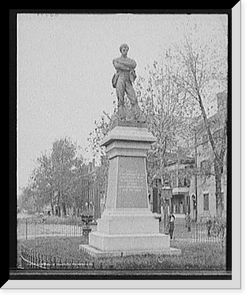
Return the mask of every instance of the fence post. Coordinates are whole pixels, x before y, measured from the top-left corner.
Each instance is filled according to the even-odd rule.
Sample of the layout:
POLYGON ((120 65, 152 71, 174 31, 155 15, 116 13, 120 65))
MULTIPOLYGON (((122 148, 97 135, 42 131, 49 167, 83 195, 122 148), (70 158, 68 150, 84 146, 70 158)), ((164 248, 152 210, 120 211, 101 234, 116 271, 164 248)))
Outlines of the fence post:
MULTIPOLYGON (((47 270, 48 268, 49 260, 48 255, 45 255, 45 264, 47 270)), ((50 268, 50 267, 49 266, 49 268, 50 268)))
POLYGON ((35 260, 36 260, 35 250, 33 250, 32 253, 32 261, 33 265, 32 263, 32 268, 36 268, 36 264, 35 266, 36 262, 35 260))
POLYGON ((54 268, 57 269, 57 264, 56 257, 54 257, 54 268))
POLYGON ((38 257, 38 253, 36 251, 35 254, 35 265, 36 263, 35 268, 38 269, 39 269, 38 261, 39 261, 38 257))
POLYGON ((33 257, 32 248, 30 251, 30 257, 29 261, 30 265, 30 268, 33 268, 33 257))
POLYGON ((41 268, 43 269, 44 268, 43 263, 43 254, 40 254, 39 259, 39 263, 41 268))
POLYGON ((49 261, 50 259, 50 269, 53 269, 53 259, 51 255, 48 257, 50 257, 49 261))
POLYGON ((25 248, 23 244, 22 246, 22 259, 21 257, 22 262, 22 266, 25 270, 27 268, 27 264, 25 260, 23 259, 27 258, 27 253, 25 248))
POLYGON ((21 264, 21 268, 24 269, 23 262, 23 251, 24 253, 23 249, 23 245, 21 245, 21 251, 20 252, 21 256, 20 254, 21 264))
POLYGON ((62 269, 62 260, 60 256, 59 261, 59 269, 62 269))

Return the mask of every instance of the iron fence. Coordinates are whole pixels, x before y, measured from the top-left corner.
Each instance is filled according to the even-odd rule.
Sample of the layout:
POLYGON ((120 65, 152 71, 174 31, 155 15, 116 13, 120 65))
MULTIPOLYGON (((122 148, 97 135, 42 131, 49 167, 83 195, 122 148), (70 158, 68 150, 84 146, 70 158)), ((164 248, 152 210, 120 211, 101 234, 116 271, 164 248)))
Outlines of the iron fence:
POLYGON ((100 263, 98 266, 94 261, 87 260, 81 261, 74 261, 71 259, 65 259, 63 260, 60 256, 46 255, 38 252, 33 249, 25 247, 24 245, 21 245, 20 258, 20 268, 23 269, 65 269, 102 269, 103 267, 104 266, 100 263))
POLYGON ((224 243, 224 242, 226 238, 226 227, 221 226, 217 225, 213 225, 210 227, 205 223, 196 223, 194 227, 194 232, 192 240, 195 242, 217 242, 224 243))
MULTIPOLYGON (((41 220, 31 219, 27 219, 23 220, 17 220, 17 239, 30 239, 39 237, 60 236, 77 237, 83 235, 88 235, 91 229, 81 222, 81 220, 73 220, 71 221, 67 220, 63 220, 59 223, 55 222, 50 222, 50 220, 45 221, 41 220)), ((91 225, 92 229, 94 226, 91 225)))
MULTIPOLYGON (((69 237, 79 237, 83 235, 87 235, 92 231, 97 229, 95 224, 88 225, 83 224, 80 219, 72 220, 61 220, 60 223, 54 223, 49 220, 45 221, 36 220, 32 219, 21 220, 23 221, 18 220, 17 225, 17 239, 30 239, 40 237, 60 236, 69 237)), ((176 240, 185 240, 191 242, 217 242, 224 243, 226 236, 226 227, 222 224, 212 223, 210 227, 208 223, 202 222, 191 222, 190 230, 184 220, 178 220, 178 218, 175 222, 175 227, 173 237, 176 240)), ((162 220, 160 223, 160 233, 164 233, 164 225, 162 220)))
MULTIPOLYGON (((178 240, 190 242, 201 243, 213 242, 214 243, 225 243, 226 237, 226 228, 223 224, 213 223, 209 227, 209 224, 205 222, 193 222, 188 226, 184 219, 175 220, 173 239, 178 240)), ((163 220, 160 223, 160 232, 163 233, 165 232, 163 220)))

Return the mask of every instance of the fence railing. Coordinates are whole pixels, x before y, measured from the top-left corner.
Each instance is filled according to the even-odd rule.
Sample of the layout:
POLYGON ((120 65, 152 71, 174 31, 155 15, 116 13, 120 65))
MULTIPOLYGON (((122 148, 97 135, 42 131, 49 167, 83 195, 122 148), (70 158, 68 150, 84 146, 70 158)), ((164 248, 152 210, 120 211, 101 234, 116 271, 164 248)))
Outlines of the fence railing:
POLYGON ((94 269, 98 269, 100 270, 106 268, 101 262, 97 263, 98 262, 88 260, 80 261, 74 261, 70 259, 64 259, 64 261, 61 257, 50 255, 45 255, 38 252, 33 249, 28 248, 21 244, 20 259, 20 269, 51 269, 55 270, 60 269, 84 269, 89 270, 94 269))
MULTIPOLYGON (((214 224, 214 223, 210 226, 205 222, 198 222, 200 223, 192 222, 189 227, 188 223, 187 225, 184 219, 180 220, 175 220, 175 227, 173 235, 173 239, 176 240, 183 240, 189 242, 207 242, 224 243, 226 238, 226 227, 221 224, 214 224)), ((160 224, 160 232, 162 233, 165 231, 163 221, 161 221, 160 224)))
POLYGON ((194 234, 192 240, 192 241, 197 242, 219 242, 223 243, 225 241, 226 235, 226 228, 221 226, 216 225, 214 226, 208 227, 207 224, 203 223, 196 223, 194 229, 194 234))
MULTIPOLYGON (((88 235, 91 230, 95 230, 95 226, 90 226, 86 227, 80 220, 73 222, 67 221, 63 224, 63 220, 59 223, 41 222, 35 221, 26 219, 28 220, 17 221, 17 239, 30 239, 38 237, 62 236, 69 237, 79 237, 83 235, 88 235)), ((223 243, 226 237, 226 227, 218 224, 212 224, 210 228, 206 223, 200 222, 198 223, 192 222, 190 230, 185 226, 185 222, 182 220, 179 221, 177 219, 175 222, 174 239, 184 239, 191 242, 219 242, 223 243)), ((163 221, 161 221, 160 226, 160 230, 161 234, 164 231, 163 226, 163 221)))
POLYGON ((17 221, 17 238, 20 239, 29 239, 38 237, 53 236, 64 236, 75 237, 80 236, 86 233, 84 229, 85 229, 85 227, 82 223, 81 221, 77 222, 56 223, 44 222, 37 222, 33 220, 25 219, 27 220, 17 221))

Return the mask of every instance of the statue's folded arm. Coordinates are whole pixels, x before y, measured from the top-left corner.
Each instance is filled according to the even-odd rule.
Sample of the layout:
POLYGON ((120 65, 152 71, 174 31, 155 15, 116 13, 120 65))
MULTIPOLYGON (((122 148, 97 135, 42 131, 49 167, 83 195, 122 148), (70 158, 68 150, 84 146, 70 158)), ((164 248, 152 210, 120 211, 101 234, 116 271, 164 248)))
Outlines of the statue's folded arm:
POLYGON ((135 69, 136 65, 136 62, 135 61, 131 59, 125 60, 124 61, 120 60, 120 58, 116 59, 114 59, 113 62, 114 67, 119 70, 128 71, 135 69))

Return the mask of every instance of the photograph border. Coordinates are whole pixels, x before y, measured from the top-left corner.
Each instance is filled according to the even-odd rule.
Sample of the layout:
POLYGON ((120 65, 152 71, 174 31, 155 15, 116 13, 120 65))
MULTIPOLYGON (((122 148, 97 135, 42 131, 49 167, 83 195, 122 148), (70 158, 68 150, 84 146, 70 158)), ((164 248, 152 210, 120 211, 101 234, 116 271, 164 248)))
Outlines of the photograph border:
MULTIPOLYGON (((227 250, 226 271, 221 272, 201 271, 150 271, 150 272, 135 270, 129 272, 123 271, 110 271, 105 273, 101 271, 53 270, 48 271, 30 270, 16 270, 17 245, 16 222, 16 170, 17 166, 16 131, 16 119, 17 115, 16 92, 17 81, 16 60, 17 53, 16 44, 16 14, 21 12, 19 10, 11 11, 10 16, 10 98, 9 107, 11 115, 9 135, 10 134, 9 189, 10 200, 9 205, 9 279, 2 288, 62 288, 62 280, 66 281, 63 288, 102 288, 162 288, 183 289, 228 288, 236 289, 241 287, 241 259, 236 259, 241 257, 241 220, 240 216, 241 208, 240 174, 240 153, 241 122, 240 115, 241 108, 240 73, 240 30, 241 16, 240 1, 232 9, 218 10, 179 10, 179 13, 224 13, 228 14, 228 63, 228 113, 229 117, 228 132, 228 173, 227 196, 227 250), (232 218, 232 211, 236 211, 236 218, 232 218)), ((135 13, 178 13, 178 10, 162 10, 140 11, 136 10, 135 13)), ((77 13, 70 10, 58 13, 77 13)))

